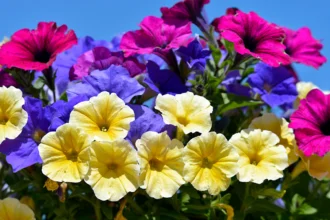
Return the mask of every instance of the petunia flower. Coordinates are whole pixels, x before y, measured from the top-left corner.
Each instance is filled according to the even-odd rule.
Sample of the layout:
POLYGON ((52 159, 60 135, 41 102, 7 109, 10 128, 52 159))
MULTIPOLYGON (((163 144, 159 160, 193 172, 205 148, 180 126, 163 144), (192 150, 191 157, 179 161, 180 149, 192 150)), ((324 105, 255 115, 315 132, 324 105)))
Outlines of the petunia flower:
POLYGON ((4 44, 8 42, 9 40, 10 42, 10 39, 6 37, 4 37, 2 41, 0 43, 0 47, 4 44))
POLYGON ((70 115, 69 123, 75 125, 81 129, 92 137, 98 140, 111 141, 122 139, 126 137, 130 127, 130 123, 134 120, 134 113, 132 109, 126 105, 123 100, 118 97, 115 93, 102 92, 95 97, 92 97, 89 101, 85 101, 80 103, 76 105, 70 115))
POLYGON ((184 132, 185 134, 197 132, 204 133, 210 131, 212 124, 210 113, 211 115, 213 108, 208 100, 201 96, 195 95, 190 92, 185 92, 187 93, 179 94, 174 96, 170 95, 158 95, 156 100, 156 104, 155 108, 161 112, 165 123, 170 124, 176 126, 184 132))
POLYGON ((139 83, 136 79, 131 77, 129 73, 124 67, 111 65, 107 70, 98 71, 98 70, 93 71, 90 75, 83 78, 81 82, 72 82, 69 86, 67 91, 68 99, 70 100, 75 97, 80 95, 84 95, 90 98, 90 97, 97 96, 100 92, 105 91, 111 93, 115 93, 122 99, 127 103, 135 96, 142 95, 145 90, 143 86, 139 84, 139 83))
POLYGON ((185 163, 184 172, 184 177, 186 181, 191 183, 198 191, 207 191, 212 195, 218 195, 220 191, 224 191, 229 187, 232 177, 236 175, 238 171, 238 163, 239 157, 237 152, 229 144, 226 138, 221 134, 217 134, 214 132, 210 132, 194 138, 190 140, 184 150, 184 159, 185 163))
POLYGON ((55 60, 57 55, 58 54, 70 48, 77 43, 77 38, 74 32, 71 30, 67 32, 67 26, 65 25, 58 27, 55 22, 40 22, 36 30, 22 29, 14 33, 10 41, 1 46, 0 51, 0 64, 5 65, 10 68, 15 67, 26 70, 34 70, 41 71, 50 67, 55 60))
POLYGON ((53 114, 51 108, 48 106, 43 109, 43 104, 41 100, 30 97, 25 97, 25 103, 23 107, 27 113, 28 117, 27 123, 18 137, 12 140, 6 139, 0 146, 0 151, 6 155, 6 159, 8 163, 12 165, 14 173, 22 169, 32 165, 36 163, 41 163, 42 161, 39 155, 38 146, 41 141, 42 137, 49 131, 51 120, 53 114))
POLYGON ((18 88, 19 86, 17 82, 15 80, 10 74, 5 72, 5 71, 0 69, 0 87, 3 86, 8 87, 12 86, 18 88))
POLYGON ((276 67, 282 64, 286 65, 291 63, 290 58, 284 51, 285 47, 282 41, 284 40, 285 36, 284 30, 274 24, 268 22, 253 12, 246 13, 237 10, 236 15, 229 15, 223 16, 218 20, 216 30, 220 32, 221 37, 233 43, 236 52, 242 55, 249 55, 261 60, 271 66, 276 67))
POLYGON ((151 197, 156 199, 172 197, 177 191, 181 185, 185 183, 183 176, 184 163, 182 158, 183 144, 179 141, 175 139, 171 140, 166 132, 160 133, 149 131, 142 135, 141 139, 137 140, 136 145, 138 152, 138 159, 141 169, 140 179, 142 184, 141 188, 146 190, 147 194, 151 197))
POLYGON ((239 167, 239 171, 237 177, 240 182, 251 182, 259 184, 263 183, 266 180, 276 180, 283 177, 283 171, 288 165, 288 158, 287 153, 285 147, 279 144, 279 139, 276 134, 266 130, 254 129, 256 130, 246 130, 239 133, 233 135, 229 142, 237 151, 239 155, 239 159, 238 163, 239 167))
POLYGON ((149 61, 147 65, 147 71, 148 73, 144 81, 149 87, 152 90, 157 93, 164 94, 179 94, 187 92, 188 90, 184 83, 178 75, 174 72, 170 70, 166 69, 161 70, 159 66, 155 63, 153 61, 149 61))
POLYGON ((152 16, 147 16, 140 24, 140 30, 126 32, 123 36, 120 44, 120 48, 124 51, 126 57, 138 54, 150 54, 152 53, 159 56, 165 60, 169 64, 173 63, 173 56, 169 57, 172 49, 176 49, 180 47, 188 44, 190 39, 191 31, 190 23, 180 27, 176 27, 172 25, 165 24, 163 20, 159 18, 152 16))
POLYGON ((90 146, 92 139, 88 135, 83 132, 77 127, 70 124, 64 124, 57 129, 56 132, 51 132, 46 134, 42 139, 40 144, 38 148, 40 156, 43 162, 42 169, 42 173, 49 178, 54 181, 59 182, 71 182, 75 183, 79 182, 84 178, 87 173, 89 169, 90 146))
MULTIPOLYGON (((22 92, 20 90, 13 87, 8 88, 3 86, 0 89, 0 144, 2 143, 7 139, 14 139, 18 137, 22 132, 23 127, 26 125, 28 119, 28 115, 26 111, 22 107, 25 102, 22 96, 22 92)), ((0 151, 2 150, 1 145, 0 146, 0 151)))
POLYGON ((35 216, 32 210, 26 205, 21 203, 18 199, 14 198, 9 198, 9 197, 2 200, 0 200, 0 219, 5 220, 35 220, 35 216))
POLYGON ((303 63, 303 64, 314 67, 314 68, 318 68, 328 60, 319 52, 323 47, 322 43, 318 40, 314 39, 309 28, 303 27, 296 31, 287 28, 283 28, 285 32, 286 36, 284 43, 286 47, 286 52, 291 58, 293 62, 303 63))
POLYGON ((293 128, 299 150, 301 150, 305 156, 309 157, 314 154, 323 157, 326 153, 330 151, 330 108, 330 95, 326 95, 318 89, 314 89, 307 95, 306 99, 301 100, 298 108, 291 116, 291 121, 288 127, 293 128))
POLYGON ((251 97, 252 93, 251 88, 250 88, 247 86, 242 85, 240 82, 242 80, 242 76, 240 74, 238 70, 233 70, 235 71, 230 71, 222 82, 221 85, 223 85, 226 89, 228 93, 234 94, 240 96, 251 97))
POLYGON ((139 186, 139 179, 140 167, 138 163, 136 150, 125 140, 119 140, 112 142, 100 142, 96 141, 92 143, 91 147, 90 166, 90 170, 88 174, 85 178, 86 183, 92 187, 96 197, 100 200, 104 201, 107 200, 114 202, 118 201, 126 195, 127 193, 136 191, 139 186))
POLYGON ((309 92, 313 90, 319 88, 316 85, 311 82, 298 82, 296 85, 297 90, 298 94, 298 96, 294 103, 294 108, 297 109, 299 105, 301 100, 306 98, 309 92))
POLYGON ((199 41, 196 39, 189 43, 187 47, 181 46, 176 52, 187 64, 191 69, 196 70, 203 72, 204 72, 207 60, 210 59, 211 52, 209 49, 203 48, 199 41))
POLYGON ((288 155, 288 160, 289 164, 291 164, 297 161, 298 157, 295 152, 296 143, 295 141, 295 137, 293 133, 293 130, 288 127, 289 123, 283 118, 278 118, 275 114, 271 113, 266 113, 261 116, 254 119, 252 121, 249 126, 250 129, 258 129, 270 131, 277 135, 279 138, 279 144, 285 147, 288 155))
POLYGON ((96 47, 99 46, 105 47, 111 49, 109 50, 114 49, 114 43, 103 40, 95 40, 91 37, 90 36, 86 36, 78 39, 78 44, 58 55, 55 61, 52 66, 55 71, 56 71, 56 84, 59 91, 59 94, 63 93, 66 89, 68 85, 69 81, 69 75, 73 70, 73 65, 76 64, 78 58, 86 52, 91 50, 96 47))
POLYGON ((198 20, 202 19, 202 12, 204 5, 208 4, 211 0, 185 0, 177 3, 173 6, 171 8, 163 7, 160 9, 162 13, 162 17, 165 21, 166 22, 171 24, 175 24, 179 26, 191 22, 198 24, 199 22, 198 20))
POLYGON ((78 58, 77 63, 73 65, 73 69, 70 73, 70 80, 74 80, 81 79, 85 76, 89 75, 93 70, 104 70, 108 69, 112 65, 119 65, 125 67, 129 71, 131 78, 144 72, 146 68, 146 66, 138 61, 138 59, 134 57, 129 57, 125 58, 123 52, 111 52, 108 48, 104 47, 95 47, 95 48, 85 53, 78 58))
POLYGON ((290 72, 283 66, 279 67, 272 67, 264 63, 260 63, 255 66, 255 73, 249 75, 248 82, 251 86, 253 91, 261 96, 261 99, 266 103, 272 107, 281 105, 287 103, 292 103, 296 98, 298 94, 295 84, 295 80, 292 76, 290 72))

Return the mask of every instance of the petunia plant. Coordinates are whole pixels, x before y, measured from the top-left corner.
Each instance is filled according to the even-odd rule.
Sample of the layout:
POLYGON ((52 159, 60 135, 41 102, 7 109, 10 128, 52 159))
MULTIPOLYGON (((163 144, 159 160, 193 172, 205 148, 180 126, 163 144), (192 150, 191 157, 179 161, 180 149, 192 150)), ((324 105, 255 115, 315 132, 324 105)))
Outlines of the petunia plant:
POLYGON ((330 95, 310 82, 301 82, 293 64, 300 63, 319 69, 327 60, 321 53, 322 42, 314 38, 309 28, 305 27, 295 30, 267 21, 254 12, 246 12, 236 8, 228 8, 225 13, 212 21, 208 21, 204 8, 210 0, 183 0, 170 7, 161 7, 161 17, 146 16, 135 29, 106 40, 96 40, 89 36, 79 37, 65 25, 58 26, 55 22, 40 22, 35 29, 20 29, 0 45, 0 220, 34 220, 179 219, 330 219, 330 95), (191 33, 194 25, 198 30, 196 34, 191 33))

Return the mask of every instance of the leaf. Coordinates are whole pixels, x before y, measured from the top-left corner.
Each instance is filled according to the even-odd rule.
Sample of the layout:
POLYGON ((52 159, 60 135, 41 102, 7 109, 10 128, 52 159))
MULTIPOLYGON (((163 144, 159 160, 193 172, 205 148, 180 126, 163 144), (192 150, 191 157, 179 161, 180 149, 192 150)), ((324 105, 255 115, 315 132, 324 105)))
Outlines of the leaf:
POLYGON ((295 194, 292 199, 292 203, 290 207, 290 211, 292 214, 307 215, 311 215, 317 212, 317 209, 306 203, 305 202, 306 199, 298 194, 295 194))
POLYGON ((35 82, 33 86, 35 87, 33 88, 39 89, 43 88, 45 84, 45 78, 41 76, 41 77, 38 78, 35 82))
POLYGON ((259 200, 255 200, 251 205, 250 209, 249 209, 246 211, 250 213, 255 212, 268 212, 281 213, 286 212, 286 210, 282 208, 267 200, 263 199, 257 199, 259 200))
POLYGON ((273 188, 269 188, 265 189, 260 189, 256 190, 253 192, 252 192, 254 197, 263 196, 271 197, 275 199, 279 199, 283 197, 286 192, 285 190, 281 190, 279 191, 273 188))
POLYGON ((113 219, 113 212, 112 207, 109 207, 106 202, 102 202, 101 205, 101 210, 103 214, 104 214, 107 219, 113 219))
POLYGON ((209 47, 211 51, 212 56, 214 60, 216 66, 218 66, 219 63, 221 59, 222 55, 220 49, 211 44, 209 44, 209 47))
POLYGON ((252 100, 242 96, 237 96, 229 94, 223 94, 224 104, 219 106, 218 110, 218 114, 222 114, 230 110, 239 108, 243 107, 254 106, 263 104, 263 102, 261 101, 252 100))
POLYGON ((300 215, 311 215, 316 213, 317 211, 318 210, 306 203, 303 204, 298 208, 296 213, 300 215))

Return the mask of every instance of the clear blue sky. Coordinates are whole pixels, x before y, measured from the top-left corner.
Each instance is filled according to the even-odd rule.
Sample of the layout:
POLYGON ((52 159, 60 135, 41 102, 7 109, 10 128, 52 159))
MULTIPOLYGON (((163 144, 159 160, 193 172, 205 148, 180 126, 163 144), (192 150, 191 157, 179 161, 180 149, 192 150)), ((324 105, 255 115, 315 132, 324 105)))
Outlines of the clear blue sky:
MULTIPOLYGON (((171 6, 177 1, 173 0, 79 0, 56 0, 52 1, 38 0, 1 0, 0 27, 0 40, 4 36, 9 36, 17 30, 25 27, 34 28, 39 21, 55 21, 59 24, 67 24, 69 28, 75 30, 78 36, 90 35, 96 39, 111 39, 113 35, 137 28, 138 24, 145 16, 150 15, 160 16, 159 8, 162 6, 171 6)), ((246 12, 250 11, 254 11, 267 20, 289 28, 296 29, 302 26, 307 26, 311 29, 314 36, 322 41, 324 45, 323 53, 329 60, 329 62, 324 65, 318 70, 302 65, 294 65, 302 80, 307 81, 311 81, 323 89, 330 90, 330 17, 329 9, 330 5, 330 1, 326 0, 234 0, 211 0, 211 3, 206 8, 209 20, 220 16, 224 13, 226 8, 234 6, 246 12)))

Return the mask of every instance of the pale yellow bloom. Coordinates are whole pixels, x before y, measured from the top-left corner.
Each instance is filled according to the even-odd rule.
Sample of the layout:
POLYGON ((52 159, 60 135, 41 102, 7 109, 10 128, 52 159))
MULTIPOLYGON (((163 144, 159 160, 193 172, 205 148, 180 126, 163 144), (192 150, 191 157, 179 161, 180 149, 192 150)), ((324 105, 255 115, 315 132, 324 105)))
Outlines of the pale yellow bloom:
POLYGON ((229 142, 236 148, 239 154, 240 158, 238 163, 240 168, 237 177, 239 181, 244 182, 252 182, 260 184, 265 180, 276 180, 283 177, 283 171, 288 165, 288 158, 287 153, 285 147, 279 144, 279 139, 276 134, 266 130, 254 129, 256 130, 245 130, 240 133, 233 135, 229 142))
POLYGON ((311 90, 318 88, 317 86, 310 82, 298 82, 296 85, 298 93, 298 96, 294 103, 294 108, 298 108, 299 105, 301 100, 306 98, 306 97, 311 90))
POLYGON ((0 200, 0 219, 3 220, 35 220, 35 216, 32 210, 26 205, 19 202, 20 201, 14 198, 7 198, 3 200, 0 200))
POLYGON ((136 145, 138 152, 138 157, 141 168, 141 181, 142 185, 141 188, 146 189, 148 195, 156 199, 172 197, 177 191, 181 185, 185 183, 183 176, 183 170, 184 164, 182 158, 183 143, 175 139, 171 140, 166 132, 160 133, 149 131, 142 135, 141 139, 137 140, 136 145))
POLYGON ((179 94, 174 96, 170 95, 158 95, 156 100, 156 104, 155 108, 161 112, 165 123, 174 125, 181 129, 185 134, 197 132, 204 133, 210 131, 212 124, 210 114, 212 113, 213 109, 208 100, 201 96, 195 95, 190 92, 185 92, 187 93, 179 94))
POLYGON ((220 191, 224 191, 229 187, 231 179, 238 171, 238 162, 239 158, 238 154, 234 148, 230 146, 226 138, 221 134, 217 134, 214 132, 210 132, 194 138, 190 140, 184 150, 184 160, 185 164, 184 171, 184 177, 186 181, 191 183, 198 191, 207 191, 212 195, 216 195, 220 193, 220 191))
POLYGON ((124 103, 115 93, 102 92, 97 96, 92 98, 88 101, 82 102, 76 105, 70 116, 70 120, 69 123, 77 125, 77 126, 97 140, 106 141, 112 141, 125 138, 127 134, 130 127, 130 123, 134 120, 134 114, 133 110, 124 103))
POLYGON ((137 159, 137 151, 132 147, 128 141, 124 140, 117 140, 113 142, 103 142, 96 141, 92 143, 90 164, 91 170, 85 178, 86 183, 92 187, 97 198, 103 201, 108 200, 113 201, 117 201, 124 197, 127 193, 136 191, 139 186, 139 176, 140 168, 137 159))
POLYGON ((266 113, 259 117, 254 119, 251 123, 249 127, 251 129, 256 129, 267 130, 272 132, 278 136, 280 141, 279 144, 284 146, 286 149, 288 154, 288 158, 289 164, 291 164, 297 161, 298 157, 295 152, 295 148, 296 144, 294 135, 293 130, 288 127, 289 123, 283 118, 278 118, 275 114, 271 113, 266 113))
POLYGON ((64 124, 57 129, 56 132, 51 132, 47 134, 42 138, 41 143, 38 147, 39 153, 43 162, 42 170, 43 174, 50 178, 51 180, 59 182, 80 182, 84 178, 88 171, 89 167, 89 158, 90 150, 89 150, 92 139, 86 134, 77 127, 73 125, 69 124, 64 124))
POLYGON ((27 196, 23 196, 20 200, 21 203, 26 205, 33 210, 35 210, 35 205, 34 201, 31 197, 27 196))
POLYGON ((13 87, 8 88, 3 86, 4 87, 0 87, 0 145, 6 138, 10 139, 14 139, 21 133, 23 128, 26 124, 28 119, 28 115, 26 111, 22 107, 25 103, 24 99, 20 90, 13 87))

